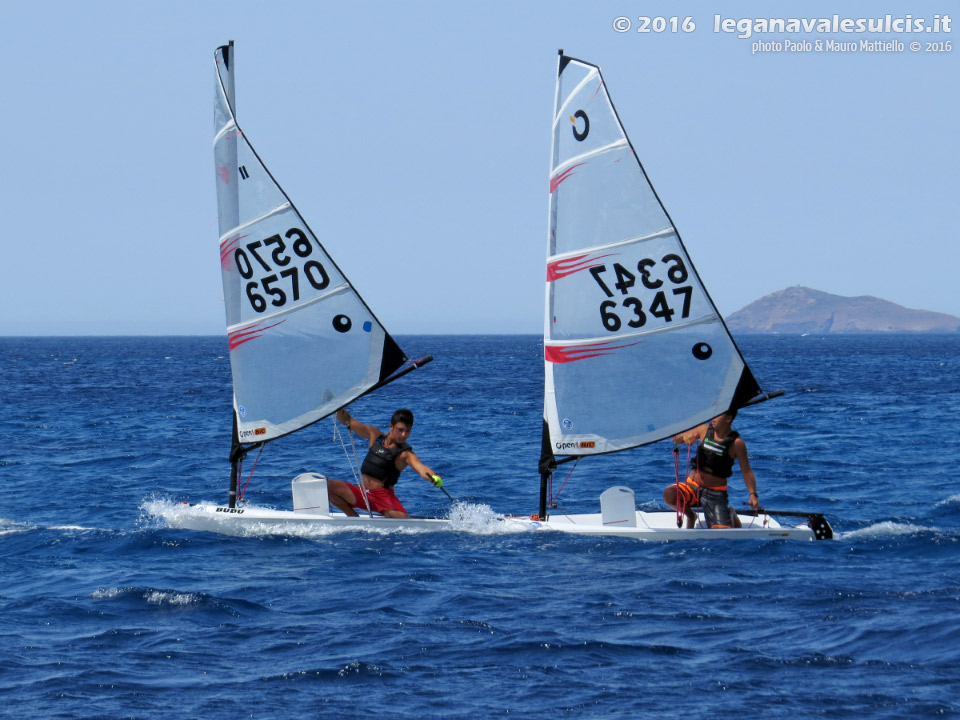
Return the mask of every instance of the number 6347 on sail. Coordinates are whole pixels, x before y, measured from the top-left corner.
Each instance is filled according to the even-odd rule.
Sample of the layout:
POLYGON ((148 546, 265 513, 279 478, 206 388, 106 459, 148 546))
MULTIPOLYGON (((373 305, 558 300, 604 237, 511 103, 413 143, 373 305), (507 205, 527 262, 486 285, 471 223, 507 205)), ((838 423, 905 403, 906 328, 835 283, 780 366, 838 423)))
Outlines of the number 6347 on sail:
MULTIPOLYGON (((590 272, 607 298, 614 298, 616 289, 623 297, 621 301, 605 300, 601 302, 599 310, 603 327, 611 333, 621 329, 623 322, 617 311, 618 306, 628 311, 626 325, 635 329, 646 326, 648 314, 667 323, 672 322, 677 311, 663 288, 664 280, 653 276, 658 262, 647 257, 637 262, 637 276, 620 263, 612 263, 612 275, 606 264, 591 267, 590 272), (639 280, 641 286, 638 290, 646 289, 653 297, 645 306, 642 300, 629 293, 639 280)), ((669 254, 662 258, 662 263, 669 265, 666 275, 670 283, 679 286, 670 288, 675 302, 680 301, 680 319, 689 318, 693 290, 691 285, 680 285, 688 280, 688 271, 679 255, 669 254)))

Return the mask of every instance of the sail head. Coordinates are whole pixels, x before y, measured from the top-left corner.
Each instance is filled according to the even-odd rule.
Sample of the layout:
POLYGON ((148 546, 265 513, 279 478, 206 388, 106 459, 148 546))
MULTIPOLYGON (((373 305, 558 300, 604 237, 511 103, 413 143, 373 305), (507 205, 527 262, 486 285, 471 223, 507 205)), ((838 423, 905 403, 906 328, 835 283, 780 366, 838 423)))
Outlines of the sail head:
POLYGON ((555 455, 584 455, 611 452, 655 442, 703 422, 756 396, 760 390, 702 283, 674 225, 651 184, 619 118, 597 66, 561 54, 553 126, 544 336, 545 366, 545 417, 555 455))

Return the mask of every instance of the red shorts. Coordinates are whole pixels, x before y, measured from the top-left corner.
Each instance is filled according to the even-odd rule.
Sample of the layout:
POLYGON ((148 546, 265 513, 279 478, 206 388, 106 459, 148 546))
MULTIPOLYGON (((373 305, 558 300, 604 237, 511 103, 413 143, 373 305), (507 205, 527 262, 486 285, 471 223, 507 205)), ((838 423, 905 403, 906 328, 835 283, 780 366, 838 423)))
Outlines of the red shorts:
MULTIPOLYGON (((407 513, 404 507, 396 496, 392 488, 367 489, 366 494, 371 510, 383 514, 385 510, 392 510, 407 513)), ((354 500, 353 507, 357 509, 367 510, 367 508, 361 488, 352 484, 347 484, 354 496, 354 500)))

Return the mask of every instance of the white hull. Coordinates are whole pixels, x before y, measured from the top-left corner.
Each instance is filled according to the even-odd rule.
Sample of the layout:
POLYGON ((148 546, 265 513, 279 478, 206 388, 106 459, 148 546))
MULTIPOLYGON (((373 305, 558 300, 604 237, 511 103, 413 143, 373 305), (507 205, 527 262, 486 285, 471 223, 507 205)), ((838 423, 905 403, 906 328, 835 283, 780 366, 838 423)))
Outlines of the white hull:
POLYGON ((226 506, 200 503, 180 506, 165 518, 168 525, 173 528, 207 531, 231 535, 245 535, 275 532, 280 533, 296 533, 298 529, 330 528, 440 530, 450 530, 451 521, 446 518, 389 518, 365 515, 350 517, 340 513, 319 514, 252 507, 230 508, 226 506))
POLYGON ((548 530, 581 535, 622 537, 655 542, 681 540, 763 540, 776 539, 817 540, 816 534, 808 525, 782 526, 772 517, 762 515, 756 518, 741 518, 744 527, 727 529, 709 529, 703 526, 703 517, 699 518, 698 526, 691 529, 677 528, 676 513, 672 511, 654 512, 635 511, 636 527, 604 524, 602 514, 555 515, 544 521, 520 517, 505 518, 506 522, 536 530, 548 530))
POLYGON ((806 523, 794 527, 784 526, 768 514, 740 516, 740 528, 707 528, 702 513, 698 516, 696 526, 689 529, 677 526, 677 513, 673 511, 646 512, 636 510, 634 492, 628 487, 617 486, 606 489, 600 496, 601 513, 571 515, 558 513, 545 520, 517 517, 506 518, 508 522, 536 530, 544 529, 580 535, 622 537, 654 541, 740 539, 745 540, 791 539, 812 540, 833 538, 832 529, 822 516, 811 514, 806 523))
MULTIPOLYGON (((171 511, 164 512, 164 520, 169 527, 230 535, 293 534, 323 530, 355 529, 360 530, 453 531, 465 529, 462 522, 456 523, 449 518, 416 517, 400 519, 364 515, 351 517, 335 512, 326 515, 252 507, 231 508, 211 503, 180 504, 171 511)), ((623 527, 604 525, 601 514, 557 515, 543 522, 524 517, 497 517, 505 532, 549 531, 592 536, 609 536, 657 542, 683 540, 767 540, 772 539, 817 540, 816 533, 807 525, 783 526, 770 516, 745 519, 744 527, 731 529, 677 528, 675 512, 636 512, 637 527, 623 527)), ((487 524, 485 530, 493 529, 487 524)))
MULTIPOLYGON (((449 531, 478 529, 462 511, 445 518, 436 517, 389 518, 365 513, 352 517, 329 509, 326 480, 322 475, 310 473, 296 477, 292 483, 293 510, 278 510, 245 505, 237 508, 211 503, 179 504, 162 513, 168 527, 212 532, 229 535, 292 534, 338 529, 430 531, 449 531)), ((822 517, 814 528, 809 522, 795 526, 783 526, 768 514, 741 518, 742 528, 706 529, 701 515, 694 529, 678 528, 674 511, 645 512, 635 510, 633 490, 618 486, 609 489, 600 495, 601 513, 572 515, 558 514, 544 521, 523 517, 490 516, 482 518, 481 531, 519 532, 549 530, 579 535, 619 537, 655 541, 736 539, 741 540, 796 539, 801 541, 832 538, 832 530, 822 517)))
POLYGON ((301 529, 346 528, 371 529, 450 530, 451 519, 430 517, 390 518, 362 512, 358 517, 348 516, 340 512, 331 512, 327 494, 327 479, 321 474, 308 473, 297 476, 291 483, 293 511, 246 506, 234 508, 210 503, 182 504, 164 516, 169 527, 213 532, 232 535, 243 535, 267 533, 295 533, 301 529))

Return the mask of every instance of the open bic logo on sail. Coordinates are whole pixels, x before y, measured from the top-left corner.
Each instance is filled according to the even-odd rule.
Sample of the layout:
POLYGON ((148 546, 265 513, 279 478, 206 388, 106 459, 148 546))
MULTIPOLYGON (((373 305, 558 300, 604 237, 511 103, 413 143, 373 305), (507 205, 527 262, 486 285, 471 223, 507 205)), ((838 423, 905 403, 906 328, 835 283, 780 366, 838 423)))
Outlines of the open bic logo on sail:
POLYGON ((596 441, 582 441, 578 442, 555 442, 555 449, 561 451, 576 449, 592 449, 596 447, 596 441))

